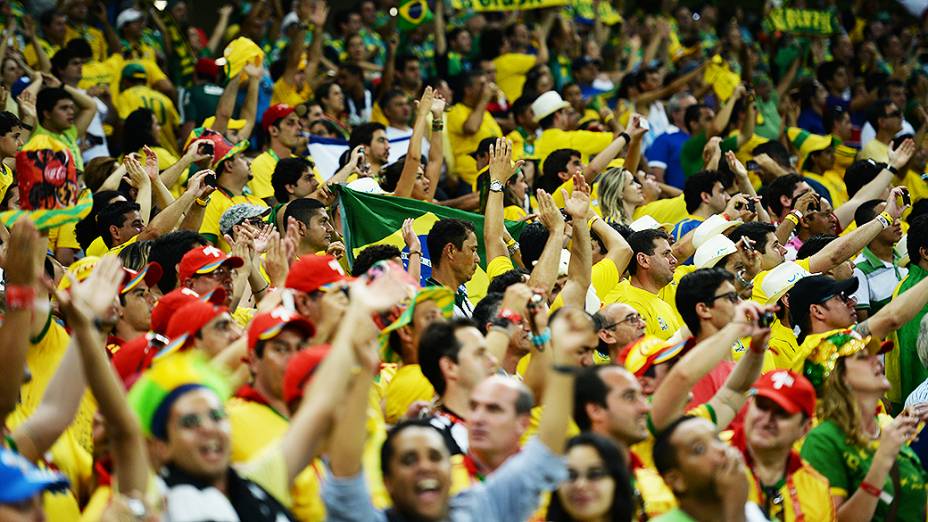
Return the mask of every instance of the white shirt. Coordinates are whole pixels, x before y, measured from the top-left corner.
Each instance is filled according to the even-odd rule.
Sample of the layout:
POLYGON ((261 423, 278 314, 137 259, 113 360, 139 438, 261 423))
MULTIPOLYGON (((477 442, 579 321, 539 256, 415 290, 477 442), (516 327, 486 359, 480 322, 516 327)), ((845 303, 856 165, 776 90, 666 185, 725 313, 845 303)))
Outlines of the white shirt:
MULTIPOLYGON (((862 147, 875 138, 876 134, 875 130, 868 121, 861 130, 860 141, 861 147, 862 147)), ((915 129, 909 122, 904 119, 902 121, 902 129, 895 135, 898 136, 909 134, 915 135, 915 129)))

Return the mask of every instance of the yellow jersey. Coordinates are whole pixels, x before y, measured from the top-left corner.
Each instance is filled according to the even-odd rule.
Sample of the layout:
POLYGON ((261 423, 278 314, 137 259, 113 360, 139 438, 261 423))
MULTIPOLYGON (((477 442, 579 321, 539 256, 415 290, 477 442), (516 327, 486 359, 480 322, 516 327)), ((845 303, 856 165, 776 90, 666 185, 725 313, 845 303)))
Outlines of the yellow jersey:
POLYGON ((614 137, 612 133, 580 130, 576 131, 567 131, 555 128, 550 128, 543 131, 535 142, 535 155, 542 160, 540 168, 543 169, 544 159, 554 151, 560 149, 574 149, 581 153, 581 161, 586 163, 590 157, 600 152, 613 141, 614 137))
POLYGON ((629 280, 623 280, 617 284, 613 290, 603 299, 604 304, 609 304, 619 302, 627 304, 635 308, 646 322, 646 333, 653 335, 665 340, 670 338, 681 326, 676 310, 658 296, 647 291, 633 286, 629 280))
POLYGON ((206 208, 199 232, 202 234, 208 234, 216 238, 216 247, 227 253, 231 251, 231 247, 222 236, 219 226, 219 222, 224 212, 234 205, 244 203, 264 207, 268 206, 263 200, 254 196, 246 194, 235 196, 223 188, 219 187, 214 191, 206 208))
POLYGON ((81 38, 87 41, 91 48, 92 52, 92 60, 99 62, 104 61, 107 57, 107 41, 102 31, 87 24, 80 25, 71 25, 67 26, 65 34, 65 41, 67 42, 73 39, 81 38))
POLYGON ((114 98, 114 103, 120 118, 124 119, 136 109, 145 108, 152 110, 161 128, 160 145, 173 154, 178 155, 176 145, 177 141, 175 127, 181 123, 179 114, 172 100, 163 94, 145 85, 138 85, 127 89, 114 98))
POLYGON ((470 154, 476 150, 479 143, 482 139, 489 137, 502 137, 504 133, 489 111, 484 111, 480 126, 476 133, 468 135, 464 134, 463 126, 465 122, 474 110, 460 103, 452 106, 447 115, 447 132, 455 160, 457 176, 470 185, 474 184, 477 174, 476 163, 470 154))
POLYGON ((496 70, 496 83, 507 99, 513 101, 517 99, 521 96, 527 73, 531 68, 535 66, 537 60, 535 55, 519 53, 507 53, 501 55, 493 60, 496 70))

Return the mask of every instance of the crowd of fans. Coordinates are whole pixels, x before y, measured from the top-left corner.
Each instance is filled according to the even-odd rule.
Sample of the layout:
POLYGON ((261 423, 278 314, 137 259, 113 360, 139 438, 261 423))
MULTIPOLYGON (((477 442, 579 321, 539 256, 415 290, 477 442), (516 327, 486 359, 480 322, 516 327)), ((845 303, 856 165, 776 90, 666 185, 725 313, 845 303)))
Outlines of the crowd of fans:
POLYGON ((714 521, 927 520, 928 488, 928 374, 928 16, 913 2, 803 2, 797 7, 771 1, 756 13, 736 5, 688 7, 682 2, 633 3, 621 9, 601 0, 552 2, 522 11, 446 0, 261 0, 220 5, 209 29, 194 24, 209 1, 0 0, 0 224, 3 323, 0 327, 0 520, 321 521, 714 521), (360 245, 366 221, 346 218, 351 195, 391 201, 406 220, 392 235, 360 245))

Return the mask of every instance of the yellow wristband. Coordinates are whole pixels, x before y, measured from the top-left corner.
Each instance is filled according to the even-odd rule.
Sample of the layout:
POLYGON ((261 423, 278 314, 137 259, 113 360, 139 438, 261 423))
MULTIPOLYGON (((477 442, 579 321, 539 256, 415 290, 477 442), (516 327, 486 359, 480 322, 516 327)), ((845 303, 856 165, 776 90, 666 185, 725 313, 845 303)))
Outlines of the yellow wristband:
POLYGON ((800 225, 799 224, 799 219, 793 214, 792 213, 788 213, 785 217, 785 219, 791 222, 796 226, 800 225))
POLYGON ((598 215, 595 215, 589 219, 587 223, 589 229, 592 229, 593 224, 598 220, 601 219, 598 215))

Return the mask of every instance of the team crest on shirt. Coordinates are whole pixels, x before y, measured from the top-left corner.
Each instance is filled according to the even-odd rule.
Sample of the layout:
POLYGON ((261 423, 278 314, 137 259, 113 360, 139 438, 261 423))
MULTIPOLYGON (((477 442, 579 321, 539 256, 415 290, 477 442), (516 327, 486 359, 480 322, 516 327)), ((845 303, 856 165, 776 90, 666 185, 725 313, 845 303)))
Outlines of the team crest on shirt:
POLYGON ((668 330, 669 328, 668 324, 666 323, 662 317, 657 317, 657 319, 659 326, 661 330, 668 330))

